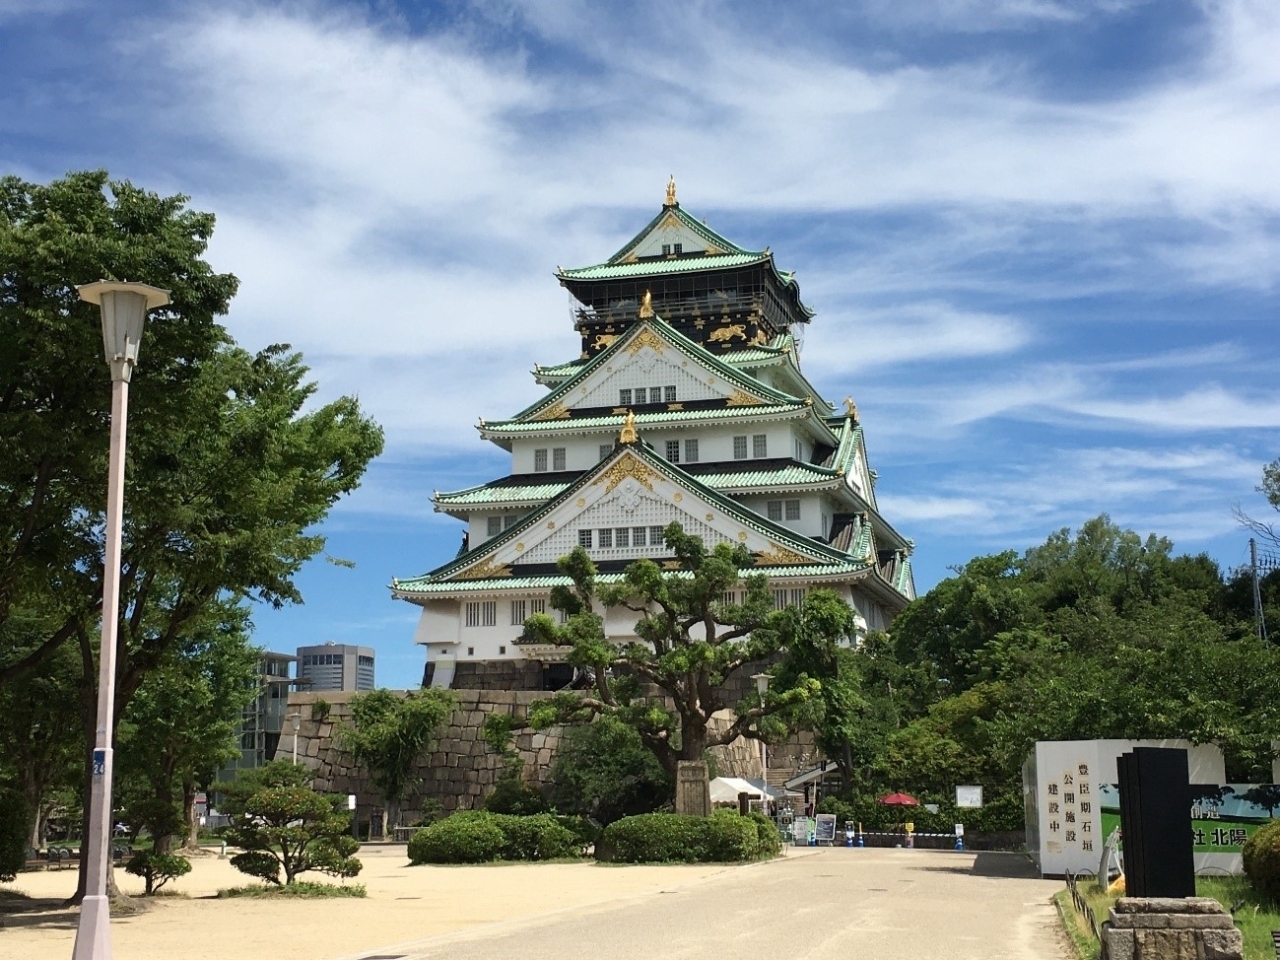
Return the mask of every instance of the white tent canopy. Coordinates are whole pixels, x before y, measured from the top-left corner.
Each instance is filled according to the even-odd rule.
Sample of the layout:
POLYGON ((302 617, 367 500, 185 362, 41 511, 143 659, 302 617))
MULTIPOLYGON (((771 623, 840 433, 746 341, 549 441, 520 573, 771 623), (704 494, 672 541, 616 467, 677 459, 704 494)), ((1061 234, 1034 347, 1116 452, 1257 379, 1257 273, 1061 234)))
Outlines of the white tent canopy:
POLYGON ((789 795, 783 788, 766 785, 759 779, 727 777, 718 777, 710 781, 710 797, 713 804, 723 803, 736 804, 740 793, 746 793, 754 799, 760 800, 762 789, 771 800, 780 800, 789 795))

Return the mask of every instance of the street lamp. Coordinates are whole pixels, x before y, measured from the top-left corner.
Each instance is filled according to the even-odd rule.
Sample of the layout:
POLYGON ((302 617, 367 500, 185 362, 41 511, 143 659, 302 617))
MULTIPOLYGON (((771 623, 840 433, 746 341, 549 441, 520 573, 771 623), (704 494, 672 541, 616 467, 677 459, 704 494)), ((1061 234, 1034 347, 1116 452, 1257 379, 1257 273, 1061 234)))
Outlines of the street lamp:
MULTIPOLYGON (((763 784, 761 800, 761 811, 768 815, 768 806, 767 793, 768 787, 767 776, 768 772, 767 761, 767 745, 762 735, 760 741, 761 749, 762 771, 763 784)), ((761 702, 762 710, 771 677, 764 672, 751 676, 756 683, 761 702)))
POLYGON ((298 750, 298 746, 297 742, 300 729, 301 719, 301 711, 296 711, 289 715, 293 732, 292 755, 292 762, 296 767, 298 760, 297 756, 298 750))
POLYGON ((137 358, 146 312, 169 303, 169 292, 141 283, 102 281, 77 286, 81 299, 100 306, 105 356, 111 371, 112 391, 101 636, 97 713, 90 797, 86 895, 82 902, 73 955, 74 960, 111 960, 107 875, 111 832, 114 687, 117 645, 128 386, 137 358))

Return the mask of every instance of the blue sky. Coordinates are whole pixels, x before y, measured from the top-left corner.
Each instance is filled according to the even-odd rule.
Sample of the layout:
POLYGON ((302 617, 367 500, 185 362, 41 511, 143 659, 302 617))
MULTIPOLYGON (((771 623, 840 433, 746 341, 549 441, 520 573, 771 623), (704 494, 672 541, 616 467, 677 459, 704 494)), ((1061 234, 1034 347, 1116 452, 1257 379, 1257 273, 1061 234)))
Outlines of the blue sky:
POLYGON ((305 352, 326 397, 353 391, 387 430, 387 452, 325 525, 331 555, 355 560, 355 571, 316 562, 302 577, 305 607, 256 613, 259 642, 280 650, 329 639, 375 646, 381 683, 410 686, 422 675, 413 607, 389 600, 388 580, 426 571, 457 551, 460 523, 432 512, 429 495, 503 474, 505 457, 476 438, 474 423, 511 414, 539 395, 528 370, 574 357, 578 346, 553 268, 600 262, 655 214, 672 172, 684 207, 742 245, 772 248, 817 313, 801 360, 830 401, 854 395, 867 431, 883 512, 917 543, 916 577, 922 592, 975 554, 1028 546, 1099 513, 1234 568, 1247 558, 1247 540, 1231 510, 1269 511, 1256 489, 1263 463, 1280 456, 1280 177, 1280 6, 1268 0, 868 0, 844 3, 597 2, 129 3, 106 0, 0 0, 0 170, 40 181, 93 166, 161 192, 183 192, 219 218, 210 261, 243 280, 227 326, 246 347, 286 341, 305 352))

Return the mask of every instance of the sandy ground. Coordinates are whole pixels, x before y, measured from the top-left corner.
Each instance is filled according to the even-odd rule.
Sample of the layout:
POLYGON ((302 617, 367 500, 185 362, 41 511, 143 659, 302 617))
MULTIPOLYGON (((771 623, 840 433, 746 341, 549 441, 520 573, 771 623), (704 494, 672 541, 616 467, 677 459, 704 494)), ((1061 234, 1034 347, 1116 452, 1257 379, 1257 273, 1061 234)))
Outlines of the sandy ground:
MULTIPOLYGON (((404 845, 366 846, 358 853, 365 866, 358 880, 368 888, 366 899, 280 900, 250 898, 212 899, 218 889, 256 883, 216 856, 194 859, 192 873, 169 884, 178 895, 153 898, 150 909, 138 915, 112 917, 114 960, 166 960, 207 957, 211 960, 327 960, 376 954, 384 948, 499 921, 513 921, 673 890, 735 868, 718 865, 613 867, 589 863, 492 865, 477 867, 408 867, 404 845)), ((16 890, 36 899, 36 903, 0 899, 0 958, 7 960, 65 960, 71 956, 78 910, 61 908, 59 901, 74 892, 77 874, 71 869, 24 873, 1 889, 16 890)), ((117 868, 116 881, 125 893, 141 893, 141 881, 117 868)), ((328 880, 321 874, 307 874, 308 879, 328 880)))

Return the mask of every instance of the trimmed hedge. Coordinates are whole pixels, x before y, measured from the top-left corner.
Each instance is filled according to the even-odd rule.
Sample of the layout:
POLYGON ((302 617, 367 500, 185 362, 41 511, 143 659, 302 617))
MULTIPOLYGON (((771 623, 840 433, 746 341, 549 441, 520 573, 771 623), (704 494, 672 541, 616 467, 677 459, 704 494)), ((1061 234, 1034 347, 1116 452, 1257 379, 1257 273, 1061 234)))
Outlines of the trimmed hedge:
POLYGON ((1252 887, 1260 894, 1276 903, 1280 903, 1280 821, 1273 821, 1257 830, 1242 846, 1243 869, 1252 887))
POLYGON ((705 817, 658 813, 623 818, 605 827, 596 847, 596 858, 604 861, 633 863, 654 862, 739 862, 774 856, 781 849, 776 827, 764 816, 742 817, 736 811, 722 810, 705 817))
POLYGON ((498 860, 519 861, 536 861, 584 856, 585 841, 550 814, 523 816, 496 814, 485 811, 463 811, 416 832, 407 846, 411 864, 435 863, 439 864, 480 863, 498 860))

